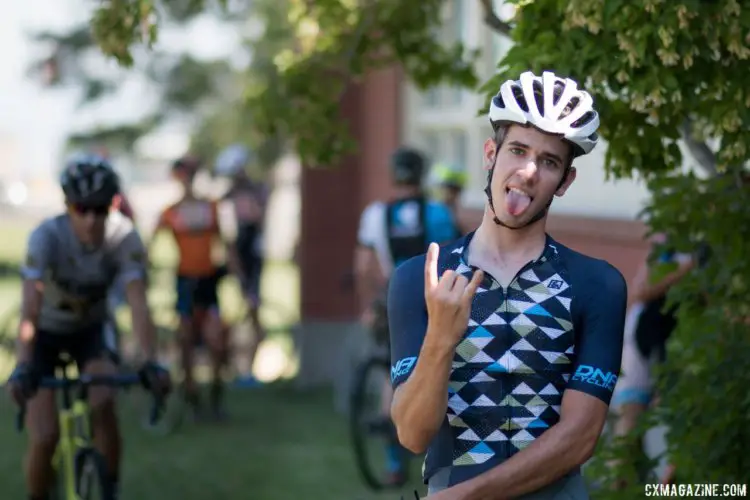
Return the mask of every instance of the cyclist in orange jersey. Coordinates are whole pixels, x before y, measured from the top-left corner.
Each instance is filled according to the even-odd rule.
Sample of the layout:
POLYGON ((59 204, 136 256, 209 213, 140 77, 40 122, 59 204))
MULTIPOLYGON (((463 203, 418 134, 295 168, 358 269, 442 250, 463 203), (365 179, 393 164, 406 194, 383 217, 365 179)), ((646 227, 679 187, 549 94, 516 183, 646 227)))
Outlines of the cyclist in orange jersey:
POLYGON ((195 416, 199 418, 203 415, 200 395, 192 374, 195 347, 203 341, 209 349, 213 375, 210 393, 210 405, 214 418, 225 418, 223 406, 223 387, 221 373, 227 359, 228 342, 227 331, 221 320, 218 301, 218 281, 223 273, 213 260, 213 250, 221 235, 216 202, 196 196, 193 190, 193 180, 201 164, 195 157, 184 157, 173 163, 172 176, 182 184, 183 194, 179 201, 165 209, 158 220, 157 231, 170 230, 178 248, 179 258, 176 281, 176 309, 180 318, 179 337, 183 369, 185 373, 184 386, 185 399, 193 408, 195 416))

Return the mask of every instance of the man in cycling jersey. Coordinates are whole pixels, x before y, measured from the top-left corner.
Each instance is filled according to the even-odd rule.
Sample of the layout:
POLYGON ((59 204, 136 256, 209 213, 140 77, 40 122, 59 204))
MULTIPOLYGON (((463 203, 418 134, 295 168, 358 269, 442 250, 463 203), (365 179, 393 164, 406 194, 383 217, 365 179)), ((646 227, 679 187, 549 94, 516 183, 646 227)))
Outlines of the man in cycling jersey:
POLYGON ((204 342, 209 350, 213 380, 210 389, 210 409, 214 418, 222 419, 226 416, 223 406, 223 393, 222 372, 227 360, 228 341, 220 315, 218 297, 218 268, 214 259, 214 245, 222 240, 216 202, 199 197, 194 193, 193 186, 195 177, 200 167, 200 160, 186 155, 173 163, 172 174, 182 187, 182 195, 178 201, 165 209, 159 217, 156 232, 164 230, 171 232, 178 249, 179 257, 176 281, 176 310, 179 316, 179 339, 184 376, 184 397, 193 410, 193 416, 199 420, 204 416, 201 398, 193 376, 194 355, 196 346, 204 342))
POLYGON ((626 284, 620 272, 606 262, 577 253, 552 239, 545 231, 546 216, 554 196, 563 196, 575 179, 574 158, 590 152, 596 146, 599 117, 590 95, 573 81, 545 71, 540 77, 525 71, 519 79, 503 82, 488 111, 494 135, 485 142, 484 157, 488 177, 484 218, 476 231, 443 248, 431 244, 429 251, 402 264, 391 279, 388 302, 392 351, 392 379, 395 390, 392 415, 402 445, 415 452, 428 450, 423 474, 431 499, 444 500, 503 498, 548 499, 558 498, 581 499, 589 498, 579 467, 591 457, 605 421, 608 405, 619 372, 626 303, 626 284))
POLYGON ((247 307, 247 319, 251 321, 252 335, 248 352, 248 361, 251 372, 239 378, 236 383, 243 386, 255 386, 258 382, 252 374, 252 369, 259 347, 266 335, 259 318, 260 296, 260 284, 263 267, 263 234, 269 194, 265 185, 254 181, 248 176, 247 169, 252 159, 251 150, 240 144, 233 144, 224 149, 217 158, 215 171, 217 175, 227 177, 231 180, 231 185, 221 201, 230 207, 236 226, 236 237, 233 246, 234 251, 230 255, 236 257, 232 265, 232 269, 239 279, 247 307))
MULTIPOLYGON (((7 386, 15 401, 27 408, 26 421, 30 442, 26 462, 26 485, 31 499, 47 499, 53 474, 51 463, 59 434, 55 396, 52 389, 38 389, 39 378, 54 376, 58 357, 66 351, 84 373, 110 375, 118 371, 109 354, 111 347, 104 333, 109 329, 106 292, 117 278, 125 283, 127 301, 131 309, 133 330, 140 340, 145 361, 141 372, 161 390, 168 389, 168 373, 156 363, 155 329, 147 302, 145 284, 145 250, 138 234, 130 221, 110 209, 112 199, 119 189, 118 177, 105 159, 94 155, 81 155, 70 159, 60 177, 67 208, 65 213, 44 221, 30 234, 23 272, 21 319, 18 337, 17 364, 7 386)), ((106 460, 114 499, 117 493, 121 440, 116 417, 113 388, 92 387, 89 393, 94 441, 106 460)))
MULTIPOLYGON (((385 293, 388 278, 396 267, 406 260, 425 251, 430 242, 446 242, 459 237, 451 211, 445 204, 427 199, 422 187, 422 182, 426 167, 426 160, 419 151, 403 147, 394 152, 391 158, 391 168, 394 196, 389 202, 378 201, 371 204, 362 212, 358 234, 358 244, 355 254, 355 272, 357 288, 361 302, 366 308, 363 314, 363 323, 374 331, 375 336, 387 342, 388 338, 385 293)), ((395 485, 403 481, 405 463, 402 451, 395 442, 388 450, 388 461, 389 481, 395 485)), ((392 392, 390 384, 386 381, 383 391, 382 411, 384 420, 388 421, 392 392)))
POLYGON ((451 210, 462 234, 468 233, 473 227, 464 215, 460 205, 460 199, 468 179, 466 172, 462 167, 456 164, 444 163, 438 163, 432 167, 432 175, 434 183, 439 187, 440 191, 439 198, 446 203, 451 210))

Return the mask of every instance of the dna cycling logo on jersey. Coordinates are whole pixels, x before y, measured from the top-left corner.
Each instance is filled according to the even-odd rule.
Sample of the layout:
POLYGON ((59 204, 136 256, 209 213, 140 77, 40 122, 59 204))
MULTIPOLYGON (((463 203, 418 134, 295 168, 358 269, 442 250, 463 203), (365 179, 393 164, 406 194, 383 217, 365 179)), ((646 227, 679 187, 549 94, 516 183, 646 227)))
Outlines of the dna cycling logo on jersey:
POLYGON ((602 387, 610 391, 613 391, 618 378, 616 374, 609 372, 606 373, 599 369, 588 365, 579 365, 575 373, 572 378, 572 381, 580 381, 602 387))
POLYGON ((407 357, 399 360, 396 364, 391 367, 391 381, 392 381, 401 376, 408 374, 412 369, 416 363, 417 357, 407 357))

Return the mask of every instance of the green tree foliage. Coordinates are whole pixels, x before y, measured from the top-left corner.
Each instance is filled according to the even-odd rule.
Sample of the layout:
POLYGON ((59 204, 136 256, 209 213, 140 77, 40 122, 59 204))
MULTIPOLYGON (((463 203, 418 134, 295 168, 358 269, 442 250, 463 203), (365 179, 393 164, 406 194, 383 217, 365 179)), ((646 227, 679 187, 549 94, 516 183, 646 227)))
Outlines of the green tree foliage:
MULTIPOLYGON (((602 116, 601 134, 607 143, 606 170, 613 177, 639 176, 647 181, 654 197, 645 211, 652 230, 665 232, 675 250, 693 252, 700 246, 711 248, 711 257, 669 293, 679 304, 679 326, 669 344, 669 358, 659 379, 663 398, 654 415, 670 424, 669 456, 684 480, 692 482, 744 482, 750 469, 748 416, 750 412, 750 349, 748 341, 750 270, 747 239, 750 229, 750 190, 746 179, 750 129, 750 92, 746 83, 750 68, 750 11, 735 0, 516 0, 517 12, 510 33, 515 44, 498 66, 498 74, 483 88, 490 98, 503 78, 517 77, 521 71, 551 69, 579 80, 596 96, 602 116), (684 168, 684 151, 689 151, 696 165, 684 168)), ((258 131, 290 138, 307 164, 328 165, 353 146, 336 107, 347 83, 370 69, 400 63, 414 82, 424 88, 439 81, 474 86, 470 55, 461 44, 444 48, 434 37, 443 0, 408 2, 400 0, 286 0, 292 42, 272 54, 274 70, 247 87, 247 103, 258 131)), ((152 43, 155 30, 149 7, 153 0, 103 2, 92 23, 103 51, 127 65, 130 45, 152 43)), ((509 29, 492 14, 491 0, 480 0, 486 12, 486 23, 501 32, 509 29)), ((611 492, 612 497, 633 498, 630 492, 611 492)), ((605 450, 604 456, 625 453, 621 448, 605 450)), ((599 482, 606 486, 610 477, 603 473, 599 482)), ((614 476, 626 474, 622 469, 609 472, 614 476)))
POLYGON ((222 3, 213 4, 191 1, 166 2, 158 6, 143 2, 104 2, 93 13, 91 24, 84 22, 63 32, 41 32, 33 34, 32 39, 40 45, 49 47, 49 54, 31 65, 30 74, 49 89, 74 87, 79 89, 79 110, 114 98, 130 75, 141 76, 153 91, 149 98, 155 98, 156 105, 137 121, 125 123, 116 123, 103 117, 101 122, 91 129, 77 130, 68 138, 69 147, 75 148, 104 144, 109 150, 129 154, 137 140, 172 119, 187 117, 199 123, 217 107, 231 108, 230 100, 236 103, 241 97, 241 91, 227 92, 238 75, 225 60, 198 60, 188 54, 170 51, 156 46, 156 21, 160 20, 160 28, 185 29, 202 14, 222 18, 228 29, 239 30, 247 14, 247 8, 243 3, 229 12, 222 3), (113 67, 111 61, 102 57, 99 43, 110 48, 120 57, 121 67, 113 67), (136 19, 140 30, 136 30, 126 37, 127 29, 136 19), (126 39, 135 44, 125 50, 121 42, 126 39))
MULTIPOLYGON (((266 5, 261 1, 264 7, 255 12, 266 27, 262 43, 269 37, 279 43, 264 63, 273 63, 273 70, 262 74, 250 74, 245 96, 245 108, 251 115, 254 128, 262 135, 287 138, 307 164, 329 166, 354 147, 347 125, 339 117, 339 103, 346 86, 372 68, 401 64, 416 84, 425 88, 440 81, 473 87, 477 82, 471 63, 476 54, 469 53, 461 43, 445 47, 435 39, 435 31, 439 26, 442 0, 426 0, 419 2, 405 2, 398 0, 316 0, 289 0, 266 5)), ((147 46, 155 41, 157 17, 153 15, 154 9, 164 3, 154 0, 124 1, 104 1, 92 20, 95 37, 104 52, 126 65, 133 64, 132 47, 147 46)), ((196 9, 201 0, 190 2, 196 9)))

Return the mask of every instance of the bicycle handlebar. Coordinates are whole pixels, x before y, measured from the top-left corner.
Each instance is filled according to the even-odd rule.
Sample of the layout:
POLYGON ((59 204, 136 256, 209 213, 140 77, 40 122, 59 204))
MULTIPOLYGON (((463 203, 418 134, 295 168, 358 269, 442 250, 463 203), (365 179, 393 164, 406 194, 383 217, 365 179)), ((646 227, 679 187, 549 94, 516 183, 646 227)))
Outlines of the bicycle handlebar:
MULTIPOLYGON (((110 375, 92 375, 84 374, 76 379, 49 377, 44 377, 40 382, 38 388, 59 389, 66 389, 76 387, 105 386, 112 387, 128 387, 136 385, 142 385, 142 381, 139 375, 134 373, 110 375)), ((161 416, 164 403, 164 397, 152 391, 153 401, 149 414, 149 420, 152 425, 156 423, 161 416)), ((26 411, 26 406, 24 405, 18 410, 16 421, 16 429, 20 432, 23 430, 26 411)))

